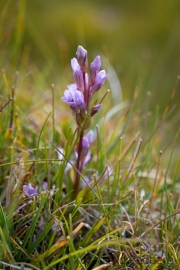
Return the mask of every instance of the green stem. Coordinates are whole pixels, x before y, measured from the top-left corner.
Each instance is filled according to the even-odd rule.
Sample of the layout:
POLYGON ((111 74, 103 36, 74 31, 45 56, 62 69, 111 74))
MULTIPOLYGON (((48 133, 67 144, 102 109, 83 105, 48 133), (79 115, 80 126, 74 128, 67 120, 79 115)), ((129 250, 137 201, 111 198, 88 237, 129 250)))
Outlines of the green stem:
POLYGON ((82 131, 80 135, 80 139, 79 140, 77 152, 78 154, 76 165, 77 171, 76 170, 76 175, 74 187, 74 198, 78 195, 79 185, 80 180, 80 176, 79 171, 80 173, 82 172, 81 159, 82 143, 84 131, 82 131))

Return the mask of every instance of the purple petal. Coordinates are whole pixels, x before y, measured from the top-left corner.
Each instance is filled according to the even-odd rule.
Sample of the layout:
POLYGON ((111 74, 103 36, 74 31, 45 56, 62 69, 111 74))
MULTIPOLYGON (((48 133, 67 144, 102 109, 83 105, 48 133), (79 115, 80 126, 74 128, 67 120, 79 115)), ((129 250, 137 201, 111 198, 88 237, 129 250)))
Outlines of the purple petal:
POLYGON ((80 91, 84 91, 83 75, 83 74, 78 63, 76 58, 73 58, 71 61, 71 65, 74 72, 74 76, 77 86, 77 87, 80 91))
POLYGON ((26 196, 30 197, 34 197, 38 195, 38 193, 37 195, 38 186, 35 187, 35 189, 31 183, 27 184, 29 185, 23 185, 23 187, 22 187, 26 196))
MULTIPOLYGON (((89 84, 88 85, 89 78, 87 72, 85 75, 85 80, 86 92, 88 90, 89 84)), ((84 87, 83 88, 84 90, 84 87)))
POLYGON ((100 69, 101 63, 100 56, 97 56, 91 64, 90 67, 89 80, 89 84, 90 86, 94 83, 96 76, 98 73, 100 69))
POLYGON ((85 157, 86 156, 91 143, 92 143, 94 138, 93 139, 94 135, 94 134, 92 130, 90 130, 87 134, 87 135, 83 137, 82 144, 82 148, 81 157, 85 157))
POLYGON ((83 162, 83 167, 89 162, 91 158, 91 154, 89 150, 88 153, 87 153, 85 158, 83 162))
POLYGON ((66 90, 64 91, 64 95, 61 99, 68 104, 71 108, 71 109, 77 113, 81 113, 81 111, 84 111, 85 107, 84 97, 83 93, 78 90, 66 90))
POLYGON ((91 85, 90 94, 92 95, 97 92, 104 83, 107 77, 107 75, 105 71, 106 70, 103 70, 101 71, 97 74, 94 82, 92 86, 91 85))
POLYGON ((71 91, 79 90, 77 88, 77 84, 73 83, 75 84, 71 84, 67 86, 68 90, 73 90, 71 91))
MULTIPOLYGON (((86 151, 85 155, 83 156, 83 160, 81 162, 83 168, 87 163, 88 163, 91 158, 91 154, 90 151, 86 151)), ((78 154, 75 150, 75 156, 77 160, 78 158, 78 154)), ((84 152, 80 153, 83 154, 83 153, 84 152)))
POLYGON ((72 58, 71 61, 71 66, 73 70, 73 72, 79 71, 80 69, 80 67, 76 58, 72 58))
POLYGON ((43 183, 43 187, 42 185, 44 191, 48 190, 48 184, 45 180, 43 183))
POLYGON ((81 71, 85 73, 88 66, 87 52, 82 46, 78 46, 76 54, 77 56, 77 60, 80 66, 81 70, 81 71))
POLYGON ((90 145, 89 144, 88 138, 86 137, 87 136, 83 137, 82 143, 82 147, 83 149, 81 150, 88 150, 90 145))
POLYGON ((94 133, 91 129, 86 135, 87 140, 88 139, 90 145, 94 140, 94 133))

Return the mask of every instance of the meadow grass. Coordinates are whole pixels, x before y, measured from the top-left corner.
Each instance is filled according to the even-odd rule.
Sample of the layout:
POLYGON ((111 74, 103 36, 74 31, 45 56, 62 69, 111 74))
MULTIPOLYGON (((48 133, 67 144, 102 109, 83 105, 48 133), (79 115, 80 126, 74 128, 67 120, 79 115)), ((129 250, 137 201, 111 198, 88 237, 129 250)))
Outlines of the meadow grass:
MULTIPOLYGON (((68 122, 62 120, 57 123, 54 111, 55 102, 52 93, 52 113, 41 112, 42 125, 29 121, 25 111, 20 117, 21 103, 16 97, 16 91, 13 87, 9 95, 3 90, 1 110, 1 162, 0 166, 1 180, 1 197, 0 220, 1 248, 0 257, 2 269, 8 267, 12 269, 103 269, 103 267, 107 269, 179 269, 179 185, 178 180, 180 160, 177 154, 173 157, 178 138, 178 131, 169 141, 164 138, 164 126, 173 124, 168 120, 168 114, 172 108, 166 108, 166 112, 161 116, 156 112, 152 116, 154 125, 150 132, 148 126, 148 113, 143 114, 133 110, 138 98, 136 94, 132 103, 110 109, 110 102, 106 101, 107 111, 104 107, 94 119, 92 125, 96 139, 91 146, 92 158, 82 173, 82 177, 88 176, 92 179, 90 185, 79 189, 77 197, 73 198, 73 188, 76 171, 74 167, 70 168, 69 174, 65 174, 65 166, 75 148, 77 142, 76 129, 72 129, 68 122), (21 186, 28 183, 39 186, 37 197, 26 197, 21 186), (61 147, 65 149, 63 158, 59 160, 56 147, 61 147), (55 221, 60 227, 60 233, 51 230, 55 221), (43 191, 42 186, 44 181, 48 181, 48 190, 43 191), (158 150, 158 143, 163 139, 162 151, 158 150), (147 120, 145 130, 143 124, 147 120)), ((8 76, 3 72, 4 90, 8 76)), ((34 111, 34 116, 39 112, 34 111)))
MULTIPOLYGON (((177 89, 176 84, 168 104, 164 110, 160 110, 157 103, 156 111, 150 111, 150 103, 155 102, 149 91, 144 102, 141 97, 142 89, 137 85, 132 102, 123 102, 114 106, 110 97, 111 91, 106 96, 101 109, 93 118, 91 126, 95 138, 90 148, 92 155, 90 161, 81 173, 78 194, 74 195, 74 183, 78 172, 73 154, 79 139, 76 124, 72 117, 70 109, 61 101, 63 82, 62 85, 47 84, 46 77, 53 64, 49 58, 42 70, 38 70, 36 63, 31 64, 31 75, 26 70, 28 53, 24 52, 20 58, 19 73, 14 68, 21 41, 21 28, 19 27, 16 33, 11 61, 6 59, 9 48, 4 47, 5 53, 2 57, 2 66, 0 95, 0 185, 1 191, 0 204, 0 269, 97 269, 180 269, 179 240, 180 221, 179 192, 179 168, 180 164, 178 115, 171 115, 175 108, 174 94, 177 89), (39 188, 36 196, 26 196, 22 186, 30 183, 39 188), (72 165, 68 172, 65 171, 68 163, 72 165), (42 189, 46 181, 48 188, 42 189)), ((96 97, 100 101, 106 92, 106 83, 96 97)), ((23 6, 18 16, 19 21, 24 13, 23 6)))

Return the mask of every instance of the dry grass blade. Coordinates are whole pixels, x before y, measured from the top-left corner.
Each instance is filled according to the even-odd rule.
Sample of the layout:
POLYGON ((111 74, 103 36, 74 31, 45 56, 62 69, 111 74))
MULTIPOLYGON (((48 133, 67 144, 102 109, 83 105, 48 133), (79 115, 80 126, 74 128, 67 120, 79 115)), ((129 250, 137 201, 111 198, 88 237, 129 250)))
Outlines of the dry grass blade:
POLYGON ((12 98, 10 98, 0 109, 0 114, 6 106, 14 99, 12 98))
POLYGON ((174 213, 170 215, 169 215, 166 217, 162 219, 158 222, 152 226, 147 230, 140 235, 140 238, 144 237, 147 233, 156 227, 164 221, 178 214, 180 214, 180 211, 178 211, 174 213))
POLYGON ((106 269, 108 267, 112 267, 112 262, 105 264, 103 264, 97 267, 92 269, 93 270, 97 270, 106 269))
POLYGON ((125 176, 124 183, 123 183, 124 185, 126 181, 130 175, 134 167, 135 162, 139 152, 142 141, 142 140, 140 137, 137 144, 137 146, 134 153, 133 158, 129 166, 126 177, 125 176))
MULTIPOLYGON (((56 252, 62 247, 68 243, 68 238, 69 236, 65 237, 61 237, 56 244, 55 244, 48 250, 37 258, 38 261, 41 261, 49 257, 54 253, 56 252)), ((82 221, 72 232, 72 236, 75 236, 81 229, 84 225, 84 224, 82 221)))

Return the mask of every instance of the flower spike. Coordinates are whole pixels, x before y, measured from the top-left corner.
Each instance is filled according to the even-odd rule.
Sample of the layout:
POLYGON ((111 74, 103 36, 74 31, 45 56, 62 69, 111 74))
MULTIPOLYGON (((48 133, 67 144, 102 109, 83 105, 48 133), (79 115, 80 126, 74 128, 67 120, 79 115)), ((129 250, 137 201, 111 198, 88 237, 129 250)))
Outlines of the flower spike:
POLYGON ((97 56, 91 64, 90 63, 89 74, 87 73, 88 63, 87 52, 82 46, 78 46, 76 54, 77 58, 73 58, 71 61, 71 68, 72 66, 75 82, 75 84, 70 84, 64 92, 64 96, 61 98, 64 102, 68 104, 73 112, 74 118, 78 127, 77 131, 78 141, 77 148, 75 152, 76 158, 76 175, 74 183, 74 198, 77 196, 79 188, 80 180, 80 176, 83 169, 86 164, 91 158, 91 154, 89 150, 90 145, 93 141, 93 131, 88 132, 86 136, 84 136, 84 132, 91 126, 91 118, 98 112, 101 107, 101 101, 98 105, 96 100, 93 104, 90 104, 92 97, 100 88, 104 83, 107 77, 105 70, 100 71, 101 63, 100 56, 97 56))

